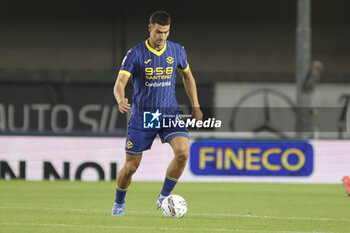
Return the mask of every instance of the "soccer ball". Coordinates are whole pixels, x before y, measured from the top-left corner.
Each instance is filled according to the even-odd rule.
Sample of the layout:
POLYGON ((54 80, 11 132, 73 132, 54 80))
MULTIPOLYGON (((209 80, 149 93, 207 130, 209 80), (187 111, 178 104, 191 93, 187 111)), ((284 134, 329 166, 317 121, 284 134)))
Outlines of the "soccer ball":
POLYGON ((184 198, 179 195, 168 195, 163 201, 161 205, 161 209, 163 214, 165 217, 176 218, 183 218, 187 211, 187 204, 184 198))

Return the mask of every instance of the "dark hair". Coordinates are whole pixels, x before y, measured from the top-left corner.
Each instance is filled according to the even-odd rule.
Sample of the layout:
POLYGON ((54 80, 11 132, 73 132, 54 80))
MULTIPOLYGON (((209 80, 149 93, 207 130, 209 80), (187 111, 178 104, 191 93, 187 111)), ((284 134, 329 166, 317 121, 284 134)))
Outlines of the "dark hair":
POLYGON ((154 24, 156 23, 163 26, 170 25, 171 21, 170 15, 165 11, 159 10, 155 12, 150 16, 149 22, 150 24, 154 24))

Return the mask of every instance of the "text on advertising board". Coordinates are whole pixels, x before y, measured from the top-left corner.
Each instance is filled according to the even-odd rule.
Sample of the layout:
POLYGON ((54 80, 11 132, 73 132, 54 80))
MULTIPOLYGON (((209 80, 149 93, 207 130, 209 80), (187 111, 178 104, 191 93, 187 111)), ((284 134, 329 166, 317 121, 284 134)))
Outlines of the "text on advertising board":
POLYGON ((233 140, 202 140, 192 143, 190 151, 190 168, 192 173, 196 175, 206 175, 249 176, 309 176, 313 170, 313 147, 306 141, 292 141, 288 140, 274 141, 255 141, 233 140))

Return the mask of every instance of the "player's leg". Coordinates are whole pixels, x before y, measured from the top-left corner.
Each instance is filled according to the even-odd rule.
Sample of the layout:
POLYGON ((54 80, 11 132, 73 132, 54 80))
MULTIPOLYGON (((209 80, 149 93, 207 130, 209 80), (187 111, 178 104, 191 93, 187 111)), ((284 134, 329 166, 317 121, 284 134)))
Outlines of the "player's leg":
POLYGON ((189 155, 189 139, 186 137, 182 136, 178 136, 171 139, 170 144, 172 148, 174 153, 174 157, 167 169, 166 176, 165 180, 164 181, 162 189, 158 197, 156 205, 158 210, 160 207, 162 202, 166 196, 170 195, 171 192, 174 188, 177 183, 178 180, 182 174, 185 167, 186 166, 189 155))
POLYGON ((126 159, 124 165, 118 174, 117 179, 117 188, 116 201, 114 202, 121 204, 125 203, 125 193, 123 198, 123 195, 118 195, 118 190, 120 191, 124 191, 126 192, 132 180, 132 176, 136 171, 141 161, 142 157, 142 155, 134 155, 126 154, 126 159))
POLYGON ((132 176, 136 171, 141 161, 142 157, 142 155, 131 155, 127 153, 126 154, 126 159, 123 167, 118 174, 117 179, 116 197, 114 205, 112 211, 112 215, 122 216, 124 215, 125 203, 125 197, 129 186, 132 180, 132 176))
POLYGON ((125 203, 125 197, 129 186, 132 180, 132 176, 136 171, 141 161, 143 151, 151 148, 153 141, 157 134, 157 130, 149 130, 145 131, 140 129, 136 129, 131 127, 128 127, 127 137, 125 146, 126 156, 125 162, 123 167, 118 174, 117 178, 117 182, 116 195, 115 203, 112 210, 112 215, 117 215, 121 216, 124 215, 125 203))
POLYGON ((342 180, 347 194, 348 194, 349 197, 350 195, 350 177, 348 176, 344 176, 342 180))
POLYGON ((128 188, 131 182, 132 178, 132 176, 136 171, 141 161, 142 157, 142 155, 131 155, 127 153, 126 154, 126 159, 124 165, 118 174, 117 179, 117 187, 124 190, 128 188))
POLYGON ((177 180, 178 179, 179 179, 187 163, 187 162, 189 155, 189 140, 187 137, 179 136, 173 138, 170 143, 174 153, 174 157, 170 164, 169 165, 166 174, 167 176, 177 180))

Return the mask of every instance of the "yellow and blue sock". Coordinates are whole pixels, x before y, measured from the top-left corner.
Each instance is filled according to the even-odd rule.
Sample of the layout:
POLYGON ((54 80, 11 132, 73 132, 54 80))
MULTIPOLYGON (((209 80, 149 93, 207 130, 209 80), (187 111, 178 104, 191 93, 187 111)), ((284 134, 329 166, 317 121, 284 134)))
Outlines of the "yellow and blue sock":
POLYGON ((120 204, 124 204, 125 202, 125 198, 127 191, 127 189, 121 189, 117 187, 116 190, 116 196, 115 203, 120 204))
POLYGON ((168 176, 167 175, 163 184, 163 187, 160 194, 165 197, 169 195, 170 195, 171 192, 174 188, 177 183, 178 180, 174 178, 172 178, 168 176))

